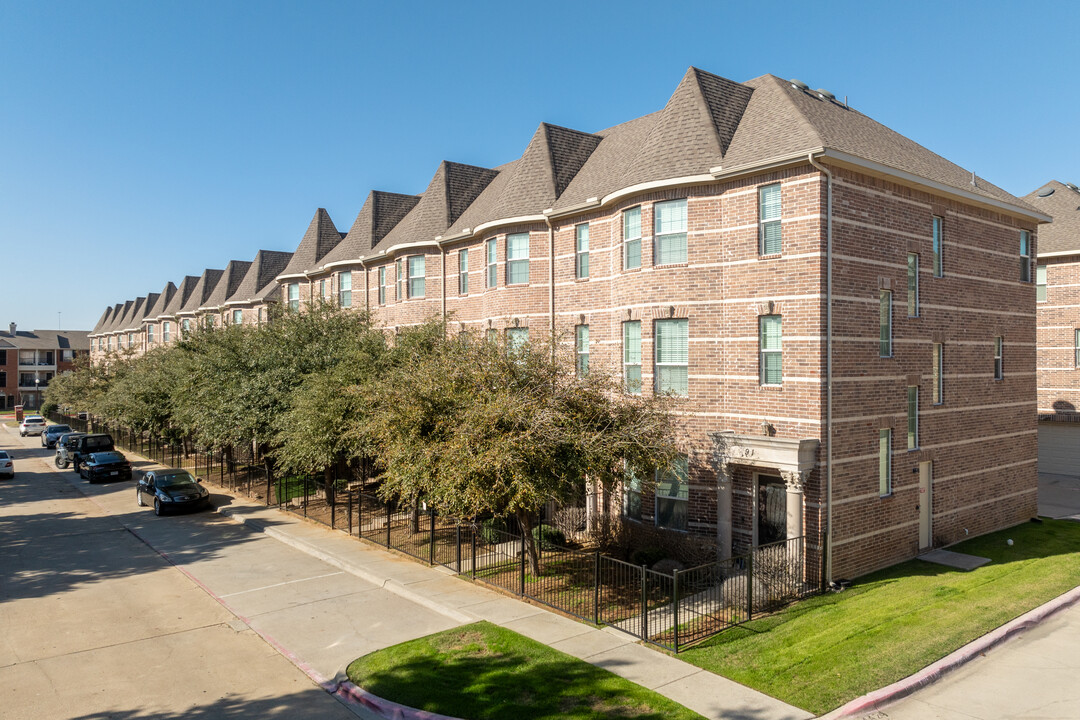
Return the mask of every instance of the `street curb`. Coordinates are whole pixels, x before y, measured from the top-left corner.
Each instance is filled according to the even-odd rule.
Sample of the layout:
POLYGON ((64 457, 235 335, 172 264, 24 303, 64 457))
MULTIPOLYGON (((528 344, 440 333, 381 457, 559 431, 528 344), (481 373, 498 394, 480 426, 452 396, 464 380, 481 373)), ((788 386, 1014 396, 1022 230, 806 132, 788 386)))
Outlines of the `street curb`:
POLYGON ((360 688, 350 681, 345 681, 340 683, 335 694, 344 702, 350 704, 357 704, 387 720, 461 720, 457 718, 421 710, 383 699, 360 688))
POLYGON ((464 624, 475 622, 475 618, 443 605, 409 589, 398 581, 381 577, 354 565, 303 540, 261 522, 257 519, 244 516, 228 506, 215 507, 216 512, 236 522, 252 528, 296 549, 410 601, 442 615, 456 622, 464 624))
POLYGON ((1059 612, 1080 602, 1080 585, 986 634, 912 675, 897 682, 858 698, 823 716, 820 720, 838 720, 857 716, 877 710, 939 680, 946 675, 1013 637, 1034 627, 1059 612))

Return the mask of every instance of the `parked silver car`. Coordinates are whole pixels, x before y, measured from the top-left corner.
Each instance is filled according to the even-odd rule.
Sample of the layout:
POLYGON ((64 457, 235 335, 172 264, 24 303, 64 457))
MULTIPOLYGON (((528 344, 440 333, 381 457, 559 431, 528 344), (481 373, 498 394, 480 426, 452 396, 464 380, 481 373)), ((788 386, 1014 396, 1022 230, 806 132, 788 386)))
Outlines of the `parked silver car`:
POLYGON ((25 416, 19 428, 19 433, 22 438, 28 435, 41 435, 44 431, 47 425, 45 418, 39 415, 30 415, 25 416))

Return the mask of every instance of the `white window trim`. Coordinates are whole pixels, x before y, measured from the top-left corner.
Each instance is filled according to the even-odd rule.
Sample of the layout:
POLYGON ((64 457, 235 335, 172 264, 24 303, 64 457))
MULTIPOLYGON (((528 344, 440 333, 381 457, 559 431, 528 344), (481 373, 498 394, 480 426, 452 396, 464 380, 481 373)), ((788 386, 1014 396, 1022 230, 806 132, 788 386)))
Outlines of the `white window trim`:
POLYGON ((907 281, 908 296, 907 301, 908 318, 918 318, 920 315, 919 281, 920 257, 918 253, 908 253, 908 266, 906 270, 908 274, 907 281), (911 259, 914 258, 914 271, 912 275, 911 259), (912 279, 914 282, 914 287, 912 290, 912 279))
POLYGON ((994 340, 994 380, 1004 380, 1003 352, 1003 336, 996 336, 994 340))
POLYGON ((944 218, 936 215, 932 217, 932 244, 933 266, 933 277, 944 277, 944 218))
POLYGON ((759 257, 774 257, 782 254, 783 245, 782 228, 782 212, 783 204, 781 183, 769 183, 758 188, 757 196, 758 202, 758 251, 759 257), (765 190, 774 187, 781 190, 780 217, 770 220, 763 219, 763 215, 765 207, 762 201, 762 196, 765 190), (765 229, 767 224, 776 224, 781 230, 781 248, 775 252, 765 252, 765 229))
POLYGON ((892 441, 892 428, 879 428, 878 438, 879 448, 878 452, 879 472, 879 497, 887 497, 891 496, 893 491, 892 482, 892 458, 893 454, 892 441), (881 442, 882 438, 887 440, 884 449, 882 449, 881 442), (884 467, 884 477, 882 477, 882 467, 884 467))
POLYGON ((672 266, 687 265, 689 258, 689 231, 688 204, 685 198, 670 200, 653 203, 653 223, 654 227, 653 240, 653 266, 672 266), (687 219, 686 226, 681 232, 661 233, 657 226, 659 221, 660 214, 658 210, 659 206, 681 203, 687 210, 687 219), (662 263, 660 257, 661 242, 664 238, 675 235, 682 235, 684 245, 683 249, 684 259, 672 262, 662 263))
POLYGON ((581 272, 581 263, 583 258, 587 265, 589 262, 589 244, 590 240, 589 235, 590 230, 589 223, 580 223, 575 226, 575 263, 574 267, 575 279, 580 280, 587 280, 590 274, 588 267, 584 273, 581 272), (585 234, 584 243, 586 247, 583 251, 581 247, 581 229, 584 228, 585 234))
POLYGON ((878 341, 880 358, 892 358, 894 354, 893 329, 893 295, 891 290, 881 289, 879 292, 879 306, 878 310, 879 328, 878 341), (884 355, 881 351, 881 313, 883 306, 887 306, 888 330, 888 353, 884 355))
POLYGON ((663 390, 660 386, 662 373, 660 372, 661 368, 668 367, 679 368, 684 366, 687 370, 687 391, 685 395, 676 395, 680 397, 689 397, 689 356, 686 363, 677 363, 663 362, 659 361, 660 344, 658 340, 660 334, 657 327, 663 323, 681 320, 687 324, 687 328, 689 331, 689 323, 687 319, 683 318, 672 318, 668 319, 659 319, 654 321, 653 333, 654 381, 654 391, 658 393, 669 392, 668 390, 663 390))
POLYGON ((624 209, 620 215, 622 240, 622 268, 624 271, 633 270, 639 270, 642 266, 642 233, 641 228, 643 224, 642 219, 643 214, 641 211, 642 205, 624 209), (636 237, 626 237, 626 220, 627 214, 635 210, 638 212, 638 233, 636 237), (638 242, 638 264, 635 268, 628 267, 629 248, 631 243, 638 242))
POLYGON ((759 316, 759 385, 767 387, 781 387, 783 384, 783 353, 782 355, 783 343, 782 316, 777 314, 759 316), (763 325, 766 318, 775 317, 780 319, 781 327, 780 346, 773 349, 766 349, 764 345, 763 325), (765 362, 767 354, 774 354, 779 355, 781 364, 781 371, 780 375, 781 379, 779 383, 769 383, 765 382, 766 369, 765 362))
POLYGON ((498 276, 497 267, 497 238, 489 238, 485 243, 485 289, 496 289, 498 276))
POLYGON ((458 274, 458 294, 464 296, 469 294, 469 279, 468 264, 469 250, 466 248, 458 251, 458 263, 459 267, 458 274))
POLYGON ((906 389, 906 422, 905 433, 908 451, 913 451, 918 450, 920 446, 919 437, 919 386, 908 386, 906 389), (914 393, 914 408, 912 408, 911 399, 912 390, 914 393))

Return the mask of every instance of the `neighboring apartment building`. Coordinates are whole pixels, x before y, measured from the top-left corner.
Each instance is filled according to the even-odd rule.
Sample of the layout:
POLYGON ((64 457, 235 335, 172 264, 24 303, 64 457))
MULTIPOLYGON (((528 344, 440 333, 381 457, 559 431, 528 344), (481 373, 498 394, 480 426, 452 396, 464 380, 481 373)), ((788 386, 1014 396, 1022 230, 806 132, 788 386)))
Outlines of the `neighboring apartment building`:
POLYGON ((46 330, 18 331, 16 323, 11 323, 7 332, 0 331, 0 409, 8 409, 21 404, 27 411, 40 409, 45 391, 53 377, 74 368, 77 358, 89 353, 88 331, 64 331, 46 330))
POLYGON ((1026 520, 1036 514, 1035 317, 1034 255, 1037 224, 1049 218, 1038 210, 835 100, 831 94, 768 75, 741 84, 691 68, 662 110, 593 134, 541 123, 520 159, 492 169, 444 161, 422 195, 372 192, 344 239, 321 209, 279 280, 279 300, 297 309, 316 296, 368 311, 388 330, 443 316, 456 328, 474 328, 513 344, 554 331, 575 345, 580 369, 608 365, 622 374, 628 393, 670 392, 685 398, 678 407, 687 455, 656 478, 655 492, 629 477, 621 497, 603 500, 635 521, 715 538, 723 554, 778 539, 805 536, 810 563, 829 555, 829 577, 851 577, 916 555, 919 551, 1026 520))
POLYGON ((1074 184, 1052 181, 1024 198, 1030 204, 1053 218, 1053 222, 1040 228, 1036 274, 1038 333, 1038 399, 1039 471, 1053 474, 1080 475, 1080 189, 1074 184))

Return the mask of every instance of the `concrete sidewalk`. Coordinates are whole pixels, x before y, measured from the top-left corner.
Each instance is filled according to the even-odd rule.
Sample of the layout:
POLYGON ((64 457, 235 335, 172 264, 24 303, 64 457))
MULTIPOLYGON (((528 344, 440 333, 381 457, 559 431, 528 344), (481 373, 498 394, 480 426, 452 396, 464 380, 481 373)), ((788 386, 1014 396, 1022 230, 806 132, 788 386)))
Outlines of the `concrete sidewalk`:
MULTIPOLYGON (((708 718, 800 719, 813 718, 812 714, 636 642, 631 636, 610 628, 598 629, 454 576, 449 570, 425 565, 278 510, 235 498, 230 505, 219 507, 218 512, 360 578, 461 623, 486 620, 546 644, 662 694, 708 718)), ((392 618, 408 624, 408 617, 392 618)))

